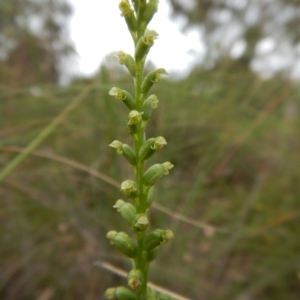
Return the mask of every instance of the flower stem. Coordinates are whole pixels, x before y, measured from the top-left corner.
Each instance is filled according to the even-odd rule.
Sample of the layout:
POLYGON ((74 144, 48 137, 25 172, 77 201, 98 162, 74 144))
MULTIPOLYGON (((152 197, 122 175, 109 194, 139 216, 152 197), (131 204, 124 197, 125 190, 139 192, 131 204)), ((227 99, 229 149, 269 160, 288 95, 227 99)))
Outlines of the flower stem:
POLYGON ((123 155, 134 168, 135 179, 122 181, 121 190, 129 199, 133 200, 133 204, 119 199, 114 206, 133 230, 136 236, 136 242, 124 232, 108 231, 107 238, 118 247, 120 251, 134 261, 134 267, 128 274, 128 285, 132 290, 123 287, 111 288, 107 289, 105 296, 109 299, 123 300, 124 299, 145 300, 156 292, 147 288, 149 263, 155 258, 158 249, 173 237, 173 233, 169 230, 156 229, 148 233, 147 228, 149 224, 147 212, 154 199, 154 184, 161 177, 168 174, 173 165, 169 162, 154 165, 145 170, 145 160, 157 151, 167 144, 163 137, 153 137, 147 140, 145 130, 153 109, 157 108, 158 100, 155 94, 145 98, 153 84, 160 82, 162 75, 168 74, 162 67, 144 76, 144 68, 147 55, 158 35, 156 31, 147 29, 147 25, 157 10, 158 0, 132 0, 130 5, 129 0, 121 0, 119 6, 132 36, 135 48, 134 57, 121 51, 117 53, 120 63, 125 65, 130 73, 134 78, 135 98, 128 92, 117 87, 113 87, 110 91, 110 95, 123 102, 130 111, 128 116, 127 123, 133 140, 134 150, 128 145, 116 140, 112 142, 109 146, 116 149, 118 154, 123 155))
MULTIPOLYGON (((143 122, 141 122, 138 127, 137 133, 134 137, 134 143, 136 156, 137 160, 137 164, 135 170, 136 181, 138 188, 138 195, 139 193, 138 203, 136 203, 136 207, 137 213, 142 214, 146 214, 146 201, 144 193, 143 182, 144 164, 144 160, 140 159, 139 154, 140 149, 145 141, 145 127, 143 122)), ((143 254, 143 245, 146 234, 144 230, 141 232, 137 233, 137 239, 138 251, 136 265, 135 267, 141 271, 143 275, 144 280, 141 287, 137 290, 137 299, 142 300, 146 299, 147 291, 148 264, 143 254)), ((144 63, 141 61, 136 61, 136 72, 135 87, 136 93, 135 97, 136 105, 136 110, 141 112, 144 99, 141 90, 142 80, 143 82, 144 63)))

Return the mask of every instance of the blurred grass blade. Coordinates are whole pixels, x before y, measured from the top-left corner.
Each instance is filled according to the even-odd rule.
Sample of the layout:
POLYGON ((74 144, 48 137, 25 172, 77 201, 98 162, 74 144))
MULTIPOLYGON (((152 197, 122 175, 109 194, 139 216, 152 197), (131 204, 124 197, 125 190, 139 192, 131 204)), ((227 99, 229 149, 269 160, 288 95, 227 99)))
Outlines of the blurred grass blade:
POLYGON ((40 143, 52 133, 55 129, 65 118, 68 114, 80 104, 94 87, 95 84, 92 84, 87 87, 76 97, 73 100, 70 104, 65 107, 58 116, 54 118, 52 122, 45 128, 40 133, 32 142, 28 144, 29 145, 9 163, 4 168, 0 173, 0 182, 6 177, 26 158, 35 148, 39 146, 40 143))
MULTIPOLYGON (((86 165, 71 159, 51 153, 47 153, 39 151, 35 151, 28 154, 33 155, 39 157, 44 158, 64 164, 82 171, 102 180, 107 183, 108 183, 113 186, 118 188, 120 187, 120 183, 119 182, 104 174, 86 165)), ((0 147, 0 151, 9 152, 21 153, 24 151, 23 148, 19 147, 0 147)))
MULTIPOLYGON (((35 151, 28 154, 54 161, 59 162, 72 167, 78 169, 91 175, 102 180, 107 183, 119 189, 121 183, 106 175, 90 167, 78 162, 68 158, 60 156, 55 154, 38 151, 35 151)), ((212 236, 216 232, 221 233, 227 233, 227 230, 223 228, 217 228, 210 225, 206 223, 193 219, 182 214, 171 210, 164 206, 158 203, 153 203, 153 208, 154 208, 172 218, 199 228, 203 229, 205 236, 212 236)), ((0 151, 9 152, 16 152, 22 153, 25 151, 19 147, 0 147, 0 151)))

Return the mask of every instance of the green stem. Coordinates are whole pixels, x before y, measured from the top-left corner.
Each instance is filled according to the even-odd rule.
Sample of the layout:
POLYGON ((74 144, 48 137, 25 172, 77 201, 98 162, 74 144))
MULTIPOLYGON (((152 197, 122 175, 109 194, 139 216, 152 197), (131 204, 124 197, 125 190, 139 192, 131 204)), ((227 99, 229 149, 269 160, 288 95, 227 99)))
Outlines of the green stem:
POLYGON ((143 245, 145 236, 145 232, 140 232, 142 233, 137 234, 138 246, 138 255, 136 263, 136 269, 140 270, 142 272, 144 280, 141 287, 136 291, 137 295, 137 300, 142 300, 146 299, 147 293, 147 288, 148 268, 147 264, 148 265, 143 256, 143 245))
MULTIPOLYGON (((146 214, 146 197, 144 194, 143 182, 144 164, 144 160, 139 159, 139 153, 140 149, 145 141, 145 127, 142 121, 138 127, 138 131, 134 139, 135 150, 137 161, 137 165, 135 169, 136 182, 138 187, 139 196, 139 200, 136 206, 137 213, 146 214)), ((144 256, 143 246, 146 233, 147 232, 143 231, 137 234, 138 250, 138 256, 136 262, 136 268, 142 272, 144 279, 142 286, 137 290, 137 300, 142 300, 146 299, 147 293, 148 264, 147 260, 144 256)), ((142 61, 136 61, 135 93, 136 107, 136 111, 141 111, 144 100, 144 96, 141 91, 142 81, 143 83, 144 64, 144 60, 142 61)), ((144 32, 139 32, 138 35, 142 36, 144 32)))

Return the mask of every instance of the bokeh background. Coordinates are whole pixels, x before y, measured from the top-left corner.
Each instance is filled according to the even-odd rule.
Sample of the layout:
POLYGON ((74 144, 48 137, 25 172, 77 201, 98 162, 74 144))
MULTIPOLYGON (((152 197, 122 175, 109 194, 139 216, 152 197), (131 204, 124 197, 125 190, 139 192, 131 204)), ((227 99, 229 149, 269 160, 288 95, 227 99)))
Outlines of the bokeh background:
MULTIPOLYGON (((163 135, 168 141, 168 146, 149 162, 169 160, 176 166, 169 175, 159 182, 155 206, 150 214, 153 228, 167 228, 174 231, 176 238, 162 250, 151 269, 150 281, 192 299, 206 300, 298 300, 300 296, 300 121, 299 117, 300 29, 300 6, 298 0, 209 0, 185 1, 169 0, 174 20, 186 20, 182 30, 197 30, 206 50, 187 76, 181 79, 165 80, 153 89, 161 102, 149 125, 148 136, 163 135)), ((95 75, 86 77, 72 75, 62 86, 61 77, 77 51, 68 36, 68 23, 72 14, 71 4, 63 0, 12 0, 0 2, 0 177, 2 181, 0 187, 0 300, 102 299, 103 291, 109 286, 125 284, 125 280, 113 272, 102 268, 94 262, 106 262, 124 270, 130 269, 130 263, 111 246, 104 236, 109 229, 124 230, 125 223, 111 207, 121 195, 117 184, 131 176, 131 168, 107 146, 114 138, 131 144, 125 124, 127 113, 123 106, 107 95, 111 87, 116 85, 132 92, 132 79, 117 63, 112 54, 107 56, 95 75)), ((154 68, 154 62, 148 65, 148 71, 154 68)))

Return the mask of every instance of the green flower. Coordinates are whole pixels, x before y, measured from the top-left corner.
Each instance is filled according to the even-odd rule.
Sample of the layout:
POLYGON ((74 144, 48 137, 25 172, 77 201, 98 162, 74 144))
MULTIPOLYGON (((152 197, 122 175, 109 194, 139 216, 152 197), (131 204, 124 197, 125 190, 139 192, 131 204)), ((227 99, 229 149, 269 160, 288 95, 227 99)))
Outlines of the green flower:
POLYGON ((157 96, 153 94, 154 95, 150 95, 152 96, 148 97, 146 101, 148 100, 152 102, 152 108, 155 109, 158 107, 159 100, 158 100, 157 96))
POLYGON ((134 100, 130 93, 125 90, 123 90, 117 87, 114 87, 109 91, 109 95, 115 97, 116 100, 119 100, 124 102, 124 103, 130 110, 133 109, 134 105, 135 105, 134 100))
POLYGON ((136 125, 141 122, 142 118, 143 112, 139 112, 135 110, 133 110, 129 113, 128 120, 127 124, 130 125, 136 125))
POLYGON ((144 78, 141 88, 143 94, 147 94, 150 89, 154 83, 159 83, 161 80, 163 75, 168 75, 168 73, 164 68, 160 68, 150 73, 144 78))
POLYGON ((163 171, 164 175, 168 175, 169 174, 169 170, 173 168, 175 166, 169 162, 166 162, 162 164, 162 165, 164 169, 164 173, 163 171))
POLYGON ((119 62, 121 65, 125 65, 133 77, 135 77, 135 63, 134 59, 131 55, 127 54, 126 53, 122 51, 118 51, 116 54, 116 58, 117 56, 119 60, 119 62))
POLYGON ((115 56, 119 58, 119 62, 121 65, 125 64, 127 55, 126 53, 122 51, 118 51, 115 56))
POLYGON ((157 83, 159 83, 161 80, 163 75, 168 75, 168 72, 163 68, 161 68, 159 69, 155 71, 154 70, 154 75, 152 79, 152 82, 157 83))
POLYGON ((125 20, 130 31, 133 32, 136 30, 137 26, 137 21, 134 12, 129 3, 128 0, 121 0, 119 7, 121 11, 121 16, 124 16, 125 20))
POLYGON ((109 147, 115 148, 116 149, 118 154, 121 155, 123 154, 122 147, 123 143, 117 140, 114 140, 110 145, 109 143, 109 147))
POLYGON ((155 31, 146 29, 146 31, 144 35, 140 38, 137 44, 135 53, 135 57, 137 60, 141 60, 145 58, 145 57, 148 53, 150 49, 153 45, 154 44, 154 40, 158 37, 158 33, 155 31))
POLYGON ((123 92, 120 88, 114 87, 109 91, 109 95, 112 96, 114 96, 116 100, 120 100, 122 101, 126 99, 126 94, 125 96, 123 92))
POLYGON ((154 40, 158 38, 159 34, 154 30, 152 30, 146 29, 145 35, 142 38, 142 42, 146 45, 150 47, 154 44, 154 40))
POLYGON ((121 191, 128 197, 133 193, 137 191, 136 183, 134 181, 130 180, 125 180, 127 181, 122 182, 121 187, 121 191))
POLYGON ((141 286, 144 280, 144 277, 141 271, 137 269, 134 269, 129 272, 127 277, 128 283, 129 286, 133 289, 137 289, 137 287, 141 286))
POLYGON ((164 137, 160 136, 155 138, 151 147, 151 149, 156 150, 161 150, 166 144, 167 146, 167 143, 164 137))

